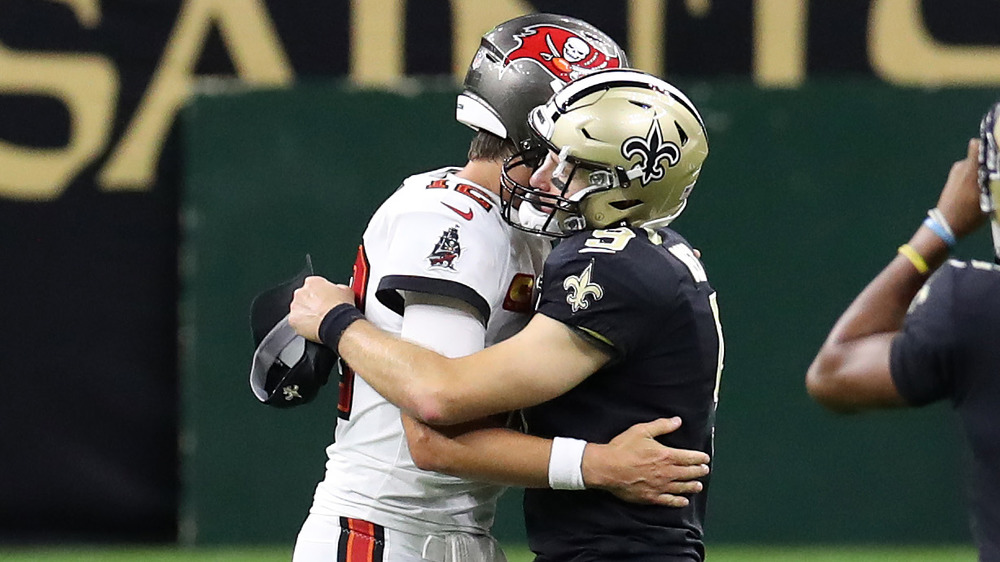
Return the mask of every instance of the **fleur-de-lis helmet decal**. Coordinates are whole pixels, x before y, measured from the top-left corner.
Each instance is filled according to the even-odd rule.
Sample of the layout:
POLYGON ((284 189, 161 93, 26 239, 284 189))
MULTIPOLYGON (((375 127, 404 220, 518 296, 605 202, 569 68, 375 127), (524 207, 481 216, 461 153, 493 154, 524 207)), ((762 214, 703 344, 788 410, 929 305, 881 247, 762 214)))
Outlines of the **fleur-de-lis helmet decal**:
POLYGON ((549 152, 549 158, 555 158, 550 185, 563 190, 558 194, 518 182, 510 172, 516 167, 538 162, 539 156, 523 152, 510 159, 504 166, 503 186, 508 195, 501 204, 505 219, 515 227, 547 235, 566 236, 577 230, 625 225, 655 229, 667 225, 683 211, 708 153, 708 141, 704 122, 692 102, 678 89, 659 78, 637 70, 617 69, 593 73, 568 84, 543 105, 536 108, 529 114, 528 124, 549 152), (524 203, 529 203, 528 210, 544 211, 542 226, 536 229, 517 221, 523 216, 524 203), (521 212, 511 212, 520 205, 521 212))
POLYGON ((665 177, 664 159, 669 167, 675 166, 679 163, 681 155, 680 148, 673 141, 664 141, 659 121, 652 118, 649 130, 645 137, 634 136, 627 139, 621 146, 621 153, 628 161, 639 156, 639 161, 632 169, 641 171, 640 182, 643 187, 656 180, 661 180, 665 177))

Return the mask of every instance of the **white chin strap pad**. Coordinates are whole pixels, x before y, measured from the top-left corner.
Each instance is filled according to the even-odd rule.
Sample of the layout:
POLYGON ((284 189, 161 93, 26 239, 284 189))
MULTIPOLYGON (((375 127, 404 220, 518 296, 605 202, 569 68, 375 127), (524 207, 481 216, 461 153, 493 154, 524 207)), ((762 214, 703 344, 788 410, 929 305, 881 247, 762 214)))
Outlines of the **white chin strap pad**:
MULTIPOLYGON (((527 201, 523 201, 517 210, 517 215, 518 223, 523 227, 530 230, 540 231, 548 220, 552 218, 550 214, 543 212, 527 201)), ((553 218, 544 231, 558 233, 559 226, 553 218)))

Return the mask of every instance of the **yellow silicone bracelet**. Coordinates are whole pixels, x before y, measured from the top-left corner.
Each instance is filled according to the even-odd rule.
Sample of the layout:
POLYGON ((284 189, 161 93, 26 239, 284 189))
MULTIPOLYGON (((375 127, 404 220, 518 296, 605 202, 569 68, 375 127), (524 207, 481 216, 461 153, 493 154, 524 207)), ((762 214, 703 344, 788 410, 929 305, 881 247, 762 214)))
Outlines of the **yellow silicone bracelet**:
POLYGON ((929 271, 929 267, 925 260, 913 247, 908 244, 903 244, 898 249, 898 253, 902 255, 908 259, 920 274, 924 274, 929 271))

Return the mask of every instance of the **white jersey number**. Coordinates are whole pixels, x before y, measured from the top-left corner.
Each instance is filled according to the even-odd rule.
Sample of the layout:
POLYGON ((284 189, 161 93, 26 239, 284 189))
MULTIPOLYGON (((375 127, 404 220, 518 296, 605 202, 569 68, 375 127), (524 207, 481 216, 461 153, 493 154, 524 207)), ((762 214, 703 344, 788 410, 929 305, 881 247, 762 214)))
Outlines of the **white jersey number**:
POLYGON ((604 253, 614 253, 624 249, 631 239, 635 238, 635 233, 629 228, 621 227, 610 229, 598 229, 593 231, 591 238, 587 239, 585 243, 585 248, 580 249, 579 253, 597 252, 604 253))

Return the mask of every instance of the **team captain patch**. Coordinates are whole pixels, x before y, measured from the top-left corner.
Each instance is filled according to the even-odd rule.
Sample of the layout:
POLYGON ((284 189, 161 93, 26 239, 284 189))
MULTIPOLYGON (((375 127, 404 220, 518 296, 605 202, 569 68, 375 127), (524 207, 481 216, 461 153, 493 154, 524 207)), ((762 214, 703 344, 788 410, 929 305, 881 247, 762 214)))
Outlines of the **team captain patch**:
POLYGON ((461 251, 459 240, 458 225, 448 228, 442 233, 433 250, 427 258, 429 261, 429 267, 433 269, 444 269, 455 270, 454 261, 460 257, 461 251))

